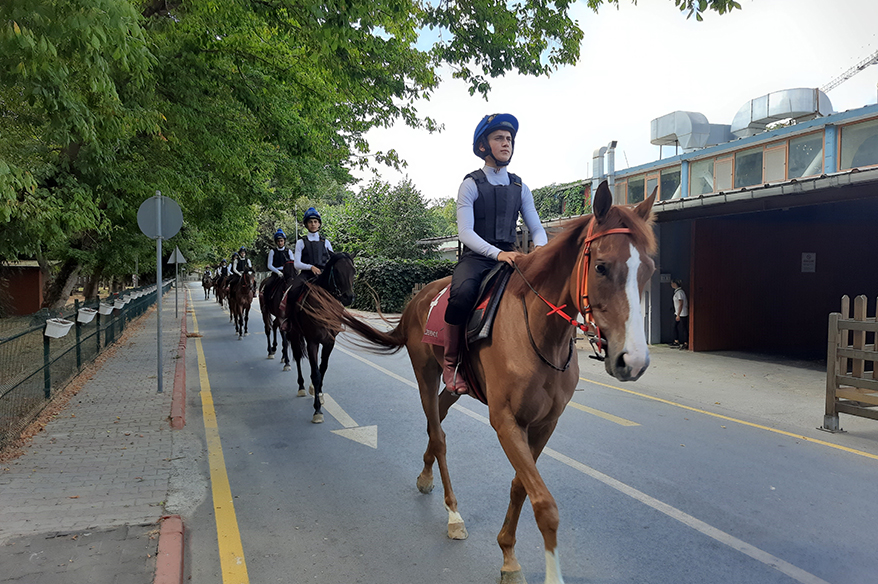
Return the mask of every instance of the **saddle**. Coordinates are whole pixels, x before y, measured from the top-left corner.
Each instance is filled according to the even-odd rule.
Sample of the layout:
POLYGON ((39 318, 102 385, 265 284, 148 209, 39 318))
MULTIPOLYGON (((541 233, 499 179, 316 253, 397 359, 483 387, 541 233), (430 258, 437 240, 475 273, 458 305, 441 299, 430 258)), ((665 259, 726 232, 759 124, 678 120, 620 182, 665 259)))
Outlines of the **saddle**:
MULTIPOLYGON (((481 282, 478 297, 479 299, 467 320, 466 333, 466 341, 461 352, 461 361, 464 365, 463 370, 472 396, 482 402, 487 403, 484 392, 475 379, 470 360, 467 358, 471 345, 490 338, 498 306, 513 270, 508 264, 501 262, 489 271, 481 282)), ((445 321, 444 316, 448 301, 450 286, 447 286, 433 298, 421 342, 441 346, 445 345, 445 321)))

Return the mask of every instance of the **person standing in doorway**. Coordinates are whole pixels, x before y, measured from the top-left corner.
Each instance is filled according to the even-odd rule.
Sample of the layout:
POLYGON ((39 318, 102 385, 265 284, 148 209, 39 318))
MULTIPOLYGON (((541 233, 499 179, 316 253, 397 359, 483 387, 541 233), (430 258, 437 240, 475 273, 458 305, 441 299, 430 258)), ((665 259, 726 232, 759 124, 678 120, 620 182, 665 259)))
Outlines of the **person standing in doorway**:
POLYGON ((683 350, 688 350, 689 318, 688 298, 682 287, 682 279, 674 279, 671 283, 672 290, 674 288, 673 302, 675 317, 675 339, 671 346, 683 350))

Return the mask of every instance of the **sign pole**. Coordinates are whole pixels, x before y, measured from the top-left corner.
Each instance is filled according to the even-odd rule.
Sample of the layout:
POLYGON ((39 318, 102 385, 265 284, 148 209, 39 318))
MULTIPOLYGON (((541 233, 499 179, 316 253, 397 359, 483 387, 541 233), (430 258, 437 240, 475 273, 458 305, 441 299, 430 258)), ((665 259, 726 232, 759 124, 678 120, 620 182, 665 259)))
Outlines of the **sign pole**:
POLYGON ((175 319, 179 319, 178 309, 179 283, 179 263, 175 261, 175 319))
POLYGON ((156 224, 157 236, 156 240, 157 266, 156 270, 157 278, 157 383, 157 393, 163 393, 162 341, 162 200, 160 191, 156 191, 156 224))

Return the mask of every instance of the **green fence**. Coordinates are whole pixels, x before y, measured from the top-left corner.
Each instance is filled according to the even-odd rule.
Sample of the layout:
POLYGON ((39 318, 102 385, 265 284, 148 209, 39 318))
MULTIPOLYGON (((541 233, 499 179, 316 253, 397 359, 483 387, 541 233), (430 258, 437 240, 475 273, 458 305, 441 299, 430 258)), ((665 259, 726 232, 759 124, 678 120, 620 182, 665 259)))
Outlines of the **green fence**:
MULTIPOLYGON (((156 290, 150 285, 116 294, 104 300, 81 304, 77 301, 72 308, 54 312, 45 310, 27 317, 7 319, 0 340, 0 448, 18 437, 24 428, 35 419, 57 391, 65 387, 74 376, 119 338, 128 323, 141 315, 156 302, 156 290), (46 335, 47 319, 60 318, 74 323, 65 336, 54 338, 46 335), (80 308, 91 309, 83 312, 94 316, 90 323, 79 322, 80 308)), ((166 293, 174 281, 169 280, 162 285, 161 294, 166 293)))

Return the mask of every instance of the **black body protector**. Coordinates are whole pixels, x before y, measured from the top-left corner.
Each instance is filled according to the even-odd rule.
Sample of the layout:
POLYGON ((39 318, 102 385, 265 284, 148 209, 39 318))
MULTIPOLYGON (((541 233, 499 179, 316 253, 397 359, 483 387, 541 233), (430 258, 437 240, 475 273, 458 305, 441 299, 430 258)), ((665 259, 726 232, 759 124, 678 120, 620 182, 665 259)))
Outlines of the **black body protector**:
POLYGON ((479 195, 473 204, 474 224, 474 231, 487 242, 504 251, 511 251, 516 241, 516 233, 517 221, 521 208, 522 181, 517 175, 509 173, 510 185, 493 185, 489 183, 483 170, 479 169, 467 175, 475 181, 479 195))
POLYGON ((284 247, 283 249, 275 248, 274 253, 272 257, 272 266, 282 271, 286 262, 290 260, 289 248, 284 247))
POLYGON ((312 241, 305 237, 301 238, 303 245, 301 257, 301 262, 307 264, 323 268, 330 259, 329 251, 326 248, 325 237, 321 234, 318 241, 312 241))

